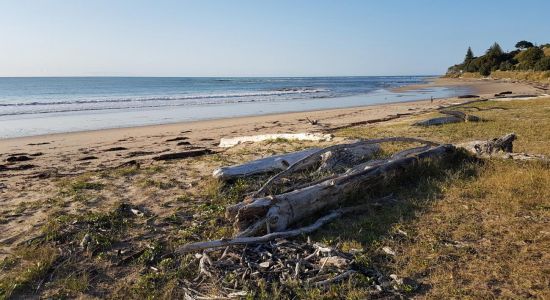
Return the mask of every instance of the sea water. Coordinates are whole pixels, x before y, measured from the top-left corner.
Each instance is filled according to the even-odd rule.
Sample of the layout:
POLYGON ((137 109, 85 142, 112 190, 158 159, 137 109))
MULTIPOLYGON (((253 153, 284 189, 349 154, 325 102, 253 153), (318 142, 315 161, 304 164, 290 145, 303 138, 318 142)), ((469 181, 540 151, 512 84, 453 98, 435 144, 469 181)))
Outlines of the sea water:
POLYGON ((435 88, 416 90, 400 93, 391 92, 391 88, 427 82, 431 77, 425 76, 367 76, 363 77, 263 77, 245 78, 127 77, 48 77, 0 78, 0 138, 5 138, 76 131, 136 126, 255 115, 348 107, 453 96, 465 92, 457 88, 435 88))

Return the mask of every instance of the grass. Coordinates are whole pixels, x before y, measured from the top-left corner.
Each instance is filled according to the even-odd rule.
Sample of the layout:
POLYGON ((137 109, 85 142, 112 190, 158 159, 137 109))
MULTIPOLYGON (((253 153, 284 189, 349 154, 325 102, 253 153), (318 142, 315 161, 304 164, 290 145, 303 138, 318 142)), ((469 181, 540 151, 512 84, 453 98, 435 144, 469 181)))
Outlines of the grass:
MULTIPOLYGON (((534 81, 544 83, 550 83, 550 71, 500 71, 496 70, 498 71, 493 71, 489 77, 495 79, 506 79, 519 80, 534 81)), ((465 72, 459 75, 462 78, 482 78, 486 77, 478 73, 465 72)))
MULTIPOLYGON (((550 168, 543 164, 490 159, 479 162, 460 155, 450 162, 425 164, 382 186, 377 186, 349 196, 349 204, 364 202, 392 193, 398 199, 397 203, 377 205, 363 213, 346 216, 326 226, 311 236, 312 240, 329 244, 354 254, 358 267, 405 279, 397 289, 405 297, 438 299, 447 298, 550 298, 550 232, 547 227, 550 216, 550 168), (385 254, 382 247, 390 247, 397 256, 385 254)), ((58 191, 49 197, 56 200, 98 197, 120 201, 136 195, 128 194, 133 187, 151 212, 143 218, 129 213, 128 204, 118 204, 113 207, 91 207, 88 202, 78 202, 85 209, 52 214, 42 229, 43 238, 18 248, 14 254, 0 261, 0 298, 24 297, 34 293, 44 298, 83 297, 116 298, 183 298, 185 283, 197 277, 196 258, 192 255, 177 256, 172 253, 179 245, 195 241, 228 237, 233 234, 232 223, 224 217, 226 206, 242 200, 246 194, 259 188, 266 178, 261 176, 224 183, 210 177, 210 170, 221 165, 233 164, 271 154, 300 150, 317 144, 282 140, 235 148, 219 154, 140 168, 121 168, 102 175, 91 173, 57 182, 58 191), (83 250, 79 245, 87 233, 90 239, 89 249, 83 250), (136 252, 135 257, 120 265, 121 259, 129 257, 136 252)), ((491 138, 514 132, 518 135, 514 151, 550 155, 550 99, 532 101, 486 102, 476 103, 461 109, 483 118, 484 122, 451 124, 433 127, 414 127, 409 125, 427 115, 399 119, 390 122, 345 129, 335 133, 339 137, 374 138, 393 136, 411 136, 452 143, 491 138)), ((360 299, 375 297, 371 283, 378 278, 359 275, 324 289, 302 285, 292 281, 272 283, 262 281, 250 283, 248 299, 360 299)), ((411 145, 402 143, 383 144, 383 153, 387 155, 411 145)), ((37 206, 26 202, 16 209, 25 210, 37 206)), ((214 294, 216 283, 205 281, 214 294)))

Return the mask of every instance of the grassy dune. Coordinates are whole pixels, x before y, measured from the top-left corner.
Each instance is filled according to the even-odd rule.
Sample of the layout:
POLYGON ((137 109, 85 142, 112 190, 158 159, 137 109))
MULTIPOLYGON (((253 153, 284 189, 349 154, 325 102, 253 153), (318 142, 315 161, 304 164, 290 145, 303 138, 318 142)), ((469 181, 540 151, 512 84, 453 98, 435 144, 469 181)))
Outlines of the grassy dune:
MULTIPOLYGON (((36 296, 47 297, 182 298, 184 283, 196 277, 198 270, 191 262, 194 255, 176 256, 171 254, 177 246, 194 241, 232 236, 232 226, 224 217, 225 206, 242 200, 245 193, 257 189, 265 178, 242 180, 226 185, 210 178, 209 173, 215 167, 249 160, 264 155, 298 150, 320 144, 279 141, 234 148, 224 153, 138 168, 128 167, 53 180, 46 203, 24 203, 18 209, 23 212, 39 205, 51 208, 47 223, 36 238, 18 247, 16 253, 0 262, 0 299, 36 296), (136 216, 130 209, 128 202, 137 197, 144 199, 139 205, 145 216, 136 216), (76 202, 90 206, 90 211, 68 213, 63 209, 76 202), (108 205, 96 205, 99 199, 111 199, 108 205), (86 251, 79 250, 84 242, 86 251)), ((387 184, 350 197, 350 203, 365 201, 377 196, 393 193, 399 201, 390 205, 376 205, 363 214, 344 217, 316 232, 311 238, 347 251, 354 250, 358 264, 364 268, 405 279, 397 292, 406 297, 445 298, 550 297, 550 169, 548 165, 492 159, 482 161, 458 159, 450 162, 426 165, 387 184), (382 247, 391 247, 396 256, 384 253, 382 247)), ((429 114, 373 125, 346 129, 336 133, 339 137, 368 138, 395 136, 411 136, 452 143, 497 137, 510 132, 518 133, 514 151, 550 155, 550 98, 531 101, 487 102, 473 104, 461 109, 483 118, 484 122, 452 124, 427 128, 409 126, 416 120, 427 118, 429 114)), ((374 292, 369 276, 358 275, 326 289, 303 286, 291 281, 283 283, 250 282, 248 298, 357 299, 388 296, 374 292)), ((383 147, 389 153, 410 145, 390 144, 383 147)), ((214 292, 217 283, 204 282, 214 292)))

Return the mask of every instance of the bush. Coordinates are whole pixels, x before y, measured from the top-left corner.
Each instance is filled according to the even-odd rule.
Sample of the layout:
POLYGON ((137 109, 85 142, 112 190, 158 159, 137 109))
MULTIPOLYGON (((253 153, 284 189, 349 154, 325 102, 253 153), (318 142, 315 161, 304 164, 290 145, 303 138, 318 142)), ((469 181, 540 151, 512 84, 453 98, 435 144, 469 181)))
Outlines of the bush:
POLYGON ((504 52, 498 43, 494 43, 482 56, 475 57, 470 47, 468 48, 463 63, 457 64, 448 68, 447 76, 464 76, 465 73, 478 73, 483 76, 487 76, 496 71, 545 71, 550 70, 549 65, 549 59, 545 58, 550 56, 550 44, 545 44, 541 46, 536 46, 532 43, 527 41, 521 41, 516 44, 517 49, 509 52, 504 52))
POLYGON ((501 63, 499 67, 499 70, 504 71, 509 71, 514 69, 514 65, 509 61, 505 61, 501 63))
POLYGON ((484 65, 482 65, 479 70, 479 73, 483 76, 489 76, 491 74, 491 70, 490 66, 484 65))
POLYGON ((550 70, 550 57, 546 56, 547 57, 544 57, 535 64, 535 68, 534 66, 535 71, 546 71, 550 70))
POLYGON ((544 54, 543 50, 537 47, 532 47, 528 49, 521 52, 517 54, 515 58, 522 66, 522 68, 530 69, 534 67, 537 62, 543 57, 544 57, 544 54))

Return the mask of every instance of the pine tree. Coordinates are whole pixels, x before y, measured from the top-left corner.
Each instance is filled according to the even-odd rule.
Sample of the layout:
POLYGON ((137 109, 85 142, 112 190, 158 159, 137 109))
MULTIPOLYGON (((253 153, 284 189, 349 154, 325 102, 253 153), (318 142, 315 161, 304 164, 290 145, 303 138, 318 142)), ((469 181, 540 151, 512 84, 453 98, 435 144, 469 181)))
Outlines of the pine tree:
POLYGON ((474 55, 472 49, 471 51, 471 47, 468 47, 467 53, 466 53, 464 61, 465 64, 469 62, 474 59, 474 55))
POLYGON ((487 53, 486 53, 488 56, 497 57, 501 56, 503 53, 503 51, 501 47, 498 43, 495 42, 487 51, 487 53))

